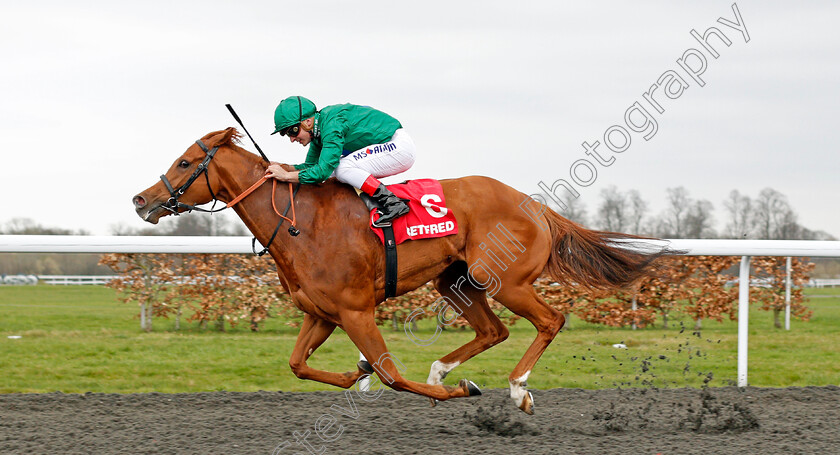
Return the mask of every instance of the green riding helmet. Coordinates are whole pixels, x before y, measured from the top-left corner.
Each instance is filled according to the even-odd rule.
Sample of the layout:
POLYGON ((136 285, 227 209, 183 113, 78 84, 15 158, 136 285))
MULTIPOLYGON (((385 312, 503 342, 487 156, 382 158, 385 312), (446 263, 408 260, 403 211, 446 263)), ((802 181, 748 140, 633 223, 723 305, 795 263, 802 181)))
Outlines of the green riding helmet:
POLYGON ((300 96, 291 96, 280 102, 275 111, 274 117, 275 127, 273 134, 277 133, 284 129, 297 124, 306 119, 311 117, 316 114, 317 110, 315 104, 307 98, 300 96))

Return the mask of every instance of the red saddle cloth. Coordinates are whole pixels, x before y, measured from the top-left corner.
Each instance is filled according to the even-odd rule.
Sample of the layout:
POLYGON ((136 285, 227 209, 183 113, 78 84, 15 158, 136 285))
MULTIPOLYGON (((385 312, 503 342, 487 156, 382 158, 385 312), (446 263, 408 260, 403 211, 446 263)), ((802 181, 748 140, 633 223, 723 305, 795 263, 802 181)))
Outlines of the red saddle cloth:
MULTIPOLYGON (((432 179, 418 179, 399 184, 387 185, 388 189, 398 197, 409 200, 408 204, 410 209, 409 213, 398 218, 392 222, 396 243, 399 244, 407 240, 442 237, 458 233, 457 221, 453 212, 447 208, 441 185, 439 181, 432 179)), ((384 236, 381 229, 372 227, 374 232, 384 244, 384 236)), ((380 215, 374 209, 371 213, 371 223, 380 215)))

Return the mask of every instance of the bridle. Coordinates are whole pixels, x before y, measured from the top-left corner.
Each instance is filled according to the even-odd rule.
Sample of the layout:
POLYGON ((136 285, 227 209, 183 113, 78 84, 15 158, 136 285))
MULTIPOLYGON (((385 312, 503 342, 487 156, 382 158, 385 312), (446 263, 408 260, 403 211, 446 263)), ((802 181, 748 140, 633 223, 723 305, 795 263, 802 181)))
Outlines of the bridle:
MULTIPOLYGON (((218 150, 219 146, 209 148, 200 140, 194 142, 205 152, 206 156, 183 185, 176 190, 165 175, 159 176, 171 197, 164 203, 160 207, 169 211, 176 216, 180 215, 179 209, 184 209, 188 212, 197 211, 209 213, 216 213, 232 207, 268 180, 265 176, 241 194, 233 199, 220 209, 214 209, 215 205, 218 200, 210 184, 208 172, 208 166, 218 150), (186 204, 178 200, 201 175, 204 174, 207 187, 213 200, 213 204, 209 210, 193 205, 186 204)), ((268 252, 270 246, 284 221, 289 221, 291 225, 288 230, 291 236, 297 236, 301 233, 296 227, 296 216, 294 212, 294 199, 300 187, 299 183, 292 188, 292 182, 289 183, 290 200, 284 212, 280 214, 275 205, 274 198, 277 181, 273 180, 272 194, 272 206, 276 214, 280 216, 280 220, 263 250, 259 252, 256 251, 256 236, 252 240, 252 249, 255 254, 261 256, 268 252), (293 215, 291 219, 286 217, 290 209, 293 215)), ((264 154, 260 152, 264 159, 268 161, 264 154)))
POLYGON ((206 153, 205 157, 185 183, 175 190, 165 175, 160 176, 163 183, 170 194, 170 198, 160 206, 169 211, 176 216, 180 215, 179 209, 183 208, 190 212, 194 210, 203 212, 212 213, 222 211, 230 206, 227 206, 217 210, 213 208, 218 200, 210 184, 207 169, 210 162, 215 155, 219 147, 217 146, 210 149, 200 140, 196 140, 196 144, 206 153), (213 206, 208 210, 192 205, 184 204, 178 200, 197 179, 202 174, 204 174, 207 186, 213 200, 213 206))

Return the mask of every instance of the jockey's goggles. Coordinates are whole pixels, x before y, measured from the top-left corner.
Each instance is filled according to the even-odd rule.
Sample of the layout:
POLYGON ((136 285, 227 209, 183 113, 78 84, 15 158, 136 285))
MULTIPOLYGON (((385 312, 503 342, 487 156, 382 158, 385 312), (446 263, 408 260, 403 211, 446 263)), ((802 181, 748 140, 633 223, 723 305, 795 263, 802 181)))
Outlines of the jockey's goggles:
POLYGON ((295 137, 299 134, 301 126, 300 123, 293 125, 283 129, 283 130, 279 131, 279 133, 283 136, 295 137))

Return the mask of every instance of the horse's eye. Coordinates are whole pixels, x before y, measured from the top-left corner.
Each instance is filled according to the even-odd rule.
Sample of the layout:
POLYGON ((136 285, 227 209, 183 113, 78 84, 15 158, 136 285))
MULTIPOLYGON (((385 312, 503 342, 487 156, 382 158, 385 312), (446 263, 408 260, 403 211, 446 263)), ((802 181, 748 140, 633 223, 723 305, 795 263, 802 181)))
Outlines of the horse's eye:
POLYGON ((178 167, 185 168, 189 167, 190 163, 186 160, 181 160, 178 167))

